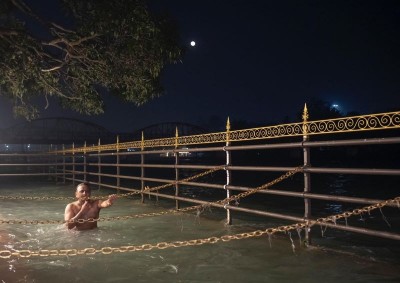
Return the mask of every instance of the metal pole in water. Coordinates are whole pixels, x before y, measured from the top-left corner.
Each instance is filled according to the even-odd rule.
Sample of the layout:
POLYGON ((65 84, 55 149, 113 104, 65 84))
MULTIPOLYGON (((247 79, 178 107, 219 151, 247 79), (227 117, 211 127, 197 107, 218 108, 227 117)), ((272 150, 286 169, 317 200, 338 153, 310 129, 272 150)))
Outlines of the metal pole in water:
POLYGON ((100 156, 101 151, 100 147, 101 145, 101 141, 99 137, 98 142, 98 189, 102 188, 101 187, 101 154, 100 156))
MULTIPOLYGON (((302 117, 303 119, 303 142, 305 142, 309 141, 309 137, 307 127, 307 123, 309 115, 308 114, 308 110, 306 104, 305 104, 302 117)), ((311 218, 311 200, 308 198, 304 198, 304 218, 307 220, 311 218)), ((308 147, 304 147, 303 145, 303 163, 304 167, 309 167, 310 165, 310 148, 308 147)), ((304 193, 308 193, 311 192, 311 178, 310 180, 311 174, 309 173, 304 173, 304 193)), ((311 237, 309 229, 305 229, 305 244, 307 245, 311 244, 311 237)))
MULTIPOLYGON (((145 155, 143 154, 144 148, 144 134, 142 130, 141 147, 141 182, 141 190, 143 191, 145 188, 145 183, 144 178, 145 174, 145 170, 144 166, 145 162, 145 155)), ((141 203, 144 203, 144 195, 145 194, 141 193, 141 203)))
POLYGON ((87 179, 87 162, 86 147, 86 140, 84 143, 83 161, 84 180, 86 183, 87 179))
MULTIPOLYGON (((179 168, 177 167, 179 164, 179 152, 176 151, 175 156, 175 166, 176 164, 175 171, 175 196, 179 196, 179 182, 178 184, 179 178, 179 168)), ((179 144, 178 137, 178 127, 176 127, 175 142, 175 150, 177 150, 179 144)), ((176 199, 176 209, 179 209, 180 207, 179 200, 176 199)))
MULTIPOLYGON (((230 127, 231 129, 230 122, 229 118, 228 116, 226 127, 226 146, 229 146, 230 144, 230 127)), ((227 167, 230 166, 231 164, 231 152, 224 147, 224 148, 226 155, 226 165, 227 167)), ((229 186, 231 183, 231 173, 229 169, 227 168, 226 168, 225 173, 226 171, 226 184, 224 185, 229 186)), ((226 210, 227 214, 227 219, 226 223, 227 225, 231 225, 232 224, 232 220, 231 211, 228 207, 226 210)), ((228 199, 231 195, 231 191, 228 189, 226 189, 226 195, 228 199)))
MULTIPOLYGON (((55 165, 52 167, 54 168, 53 172, 55 175, 55 181, 57 185, 58 181, 58 157, 56 152, 53 156, 53 161, 55 165)), ((58 145, 55 145, 55 152, 59 151, 58 150, 58 145)), ((49 169, 49 176, 51 172, 50 171, 49 169)))
POLYGON ((74 151, 75 147, 73 142, 72 144, 72 172, 73 186, 75 186, 75 149, 74 151))
POLYGON ((63 184, 67 183, 66 182, 66 165, 65 150, 65 146, 63 143, 62 147, 63 151, 63 159, 62 157, 63 163, 63 184))
POLYGON ((117 179, 117 183, 116 185, 118 189, 117 190, 118 194, 120 190, 120 163, 119 146, 119 135, 117 135, 117 141, 116 154, 117 152, 116 159, 117 166, 116 169, 117 179))

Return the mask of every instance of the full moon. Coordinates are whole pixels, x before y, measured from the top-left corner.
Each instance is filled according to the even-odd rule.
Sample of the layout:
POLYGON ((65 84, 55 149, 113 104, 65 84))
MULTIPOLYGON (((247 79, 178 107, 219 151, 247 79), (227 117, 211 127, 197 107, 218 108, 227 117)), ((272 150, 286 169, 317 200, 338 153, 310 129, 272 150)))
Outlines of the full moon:
POLYGON ((195 41, 191 41, 190 44, 193 48, 196 44, 196 42, 195 41))

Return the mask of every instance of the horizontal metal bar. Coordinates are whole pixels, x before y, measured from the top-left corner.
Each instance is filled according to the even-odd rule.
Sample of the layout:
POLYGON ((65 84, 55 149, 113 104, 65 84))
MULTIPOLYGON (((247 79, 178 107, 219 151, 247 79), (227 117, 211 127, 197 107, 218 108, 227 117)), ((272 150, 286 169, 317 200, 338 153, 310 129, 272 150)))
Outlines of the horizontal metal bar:
MULTIPOLYGON (((299 192, 280 190, 267 189, 259 191, 256 193, 284 196, 313 199, 329 201, 340 202, 352 203, 363 204, 374 204, 379 203, 385 201, 380 199, 375 199, 341 196, 320 194, 299 192)), ((156 182, 170 184, 174 184, 175 180, 162 179, 156 178, 145 178, 129 176, 121 175, 102 174, 94 173, 89 174, 99 176, 100 175, 106 177, 117 177, 127 179, 139 180, 156 182)), ((189 182, 177 181, 181 185, 192 186, 204 188, 209 188, 225 190, 225 189, 225 186, 220 184, 216 184, 193 182, 189 182)), ((234 191, 240 191, 245 192, 254 189, 250 187, 236 186, 230 185, 226 186, 226 190, 227 189, 234 191)), ((398 207, 394 204, 390 204, 387 206, 398 207)))
POLYGON ((179 181, 179 184, 184 185, 191 186, 202 187, 209 188, 220 189, 224 189, 224 185, 218 184, 203 183, 195 182, 191 182, 179 181))
MULTIPOLYGON (((307 173, 318 173, 341 174, 351 174, 374 175, 400 175, 400 170, 396 169, 373 169, 365 168, 367 169, 361 168, 334 168, 312 167, 306 167, 302 169, 302 172, 307 173)), ((266 171, 281 172, 285 172, 290 171, 295 169, 295 167, 276 167, 246 166, 226 166, 226 169, 234 171, 234 170, 249 171, 266 171)))
MULTIPOLYGON (((229 209, 233 211, 237 211, 269 217, 286 220, 293 221, 299 223, 304 223, 305 221, 304 217, 299 217, 276 213, 252 209, 229 205, 223 206, 225 205, 218 204, 211 202, 203 201, 170 195, 152 192, 144 192, 145 194, 149 194, 157 196, 174 200, 178 200, 187 202, 192 203, 207 205, 224 209, 229 209)), ((396 240, 400 240, 400 234, 397 234, 383 231, 379 231, 370 229, 362 228, 346 225, 337 224, 329 223, 323 223, 324 226, 340 230, 348 231, 367 235, 396 240)), ((311 219, 311 221, 316 221, 311 219)))
POLYGON ((169 152, 178 153, 183 151, 188 152, 206 152, 217 151, 221 151, 223 150, 223 146, 218 146, 220 147, 212 147, 194 148, 190 148, 184 149, 180 148, 176 149, 175 148, 159 150, 155 150, 135 151, 131 152, 125 151, 114 152, 102 153, 90 153, 86 155, 93 157, 114 156, 121 155, 119 156, 140 155, 145 155, 160 154, 169 152))
MULTIPOLYGON (((144 194, 157 196, 162 197, 167 199, 176 200, 197 204, 210 206, 225 209, 229 209, 233 211, 238 211, 257 215, 275 218, 285 220, 293 221, 299 223, 304 223, 305 221, 304 217, 299 217, 277 213, 258 210, 235 206, 227 205, 223 205, 212 202, 210 202, 171 195, 159 193, 160 192, 143 192, 139 190, 132 189, 106 184, 102 184, 95 182, 90 182, 91 184, 95 184, 107 187, 131 192, 134 191, 140 192, 144 194)), ((323 227, 329 227, 335 229, 358 233, 367 235, 395 240, 400 240, 400 234, 397 234, 388 232, 356 227, 347 225, 335 224, 327 222, 328 223, 323 223, 323 227)), ((316 222, 315 220, 309 219, 310 223, 316 222)), ((75 181, 82 181, 84 180, 75 179, 75 181)))
MULTIPOLYGON (((379 203, 385 201, 380 199, 372 199, 364 198, 350 197, 331 195, 318 194, 310 193, 289 191, 285 190, 280 190, 267 189, 256 192, 262 194, 267 194, 281 196, 285 196, 301 198, 307 198, 321 200, 340 202, 354 203, 363 204, 374 204, 379 203)), ((236 191, 240 191, 245 192, 255 188, 250 187, 236 186, 230 185, 226 186, 224 185, 204 183, 190 182, 179 182, 179 184, 183 185, 200 187, 204 188, 205 187, 210 188, 236 191)), ((397 204, 390 204, 387 206, 397 207, 397 204)))
MULTIPOLYGON (((400 175, 400 170, 396 169, 356 168, 334 168, 312 167, 307 167, 302 170, 305 173, 318 173, 341 174, 350 174, 373 175, 400 175)), ((221 165, 202 165, 198 166, 194 165, 176 165, 154 164, 147 164, 143 165, 139 164, 120 164, 110 163, 112 164, 104 163, 100 164, 96 163, 86 163, 87 166, 98 166, 100 165, 104 167, 122 167, 165 168, 169 168, 173 169, 177 168, 186 169, 208 170, 221 165)), ((235 171, 252 171, 275 172, 287 172, 295 169, 295 167, 253 166, 225 166, 225 169, 235 171)), ((85 165, 85 163, 58 163, 46 164, 36 163, 34 164, 0 164, 0 167, 5 166, 21 167, 38 166, 58 166, 85 165)))
MULTIPOLYGON (((108 177, 125 179, 138 180, 149 181, 163 183, 171 184, 175 183, 175 180, 164 179, 154 178, 149 178, 143 177, 145 178, 140 177, 130 176, 125 175, 109 174, 100 173, 92 172, 91 173, 87 172, 86 173, 86 174, 96 176, 108 177)), ((84 173, 85 172, 79 171, 80 173, 84 173)))
POLYGON ((38 166, 61 166, 64 164, 60 163, 32 163, 18 164, 15 163, 11 164, 0 164, 0 167, 21 167, 38 166))
POLYGON ((61 173, 0 173, 0 177, 5 177, 22 176, 54 176, 59 175, 57 176, 64 175, 61 173))
POLYGON ((88 166, 92 166, 95 167, 101 165, 99 166, 108 167, 119 167, 138 168, 142 168, 140 167, 147 168, 168 168, 173 169, 177 168, 182 169, 189 169, 206 170, 215 169, 213 168, 217 167, 221 165, 216 166, 210 165, 188 165, 160 164, 126 164, 106 163, 87 163, 88 166))
POLYGON ((303 146, 308 147, 318 147, 323 146, 327 147, 344 146, 362 146, 369 145, 390 144, 395 144, 400 143, 400 137, 388 137, 386 138, 380 138, 360 139, 344 140, 322 141, 307 141, 303 142, 303 146))
POLYGON ((236 170, 237 171, 252 171, 277 172, 286 172, 294 170, 297 167, 281 167, 267 166, 269 167, 263 166, 226 166, 225 168, 228 170, 232 170, 232 171, 236 170))
MULTIPOLYGON (((229 209, 233 211, 237 211, 269 217, 286 220, 293 221, 299 223, 304 223, 305 219, 301 217, 297 217, 283 214, 263 211, 252 209, 245 208, 229 205, 225 206, 213 203, 207 202, 195 201, 190 199, 162 194, 156 193, 152 194, 160 196, 158 197, 163 197, 171 199, 208 205, 215 207, 226 209, 229 209)), ((354 232, 367 235, 396 240, 400 240, 400 234, 390 233, 391 232, 380 231, 357 227, 346 225, 328 223, 324 223, 324 226, 340 230, 354 232)))
POLYGON ((396 169, 371 169, 349 168, 332 168, 312 167, 308 167, 303 169, 303 172, 308 173, 320 173, 341 174, 351 174, 370 175, 400 175, 400 170, 396 169))
POLYGON ((184 151, 189 152, 205 152, 216 151, 229 150, 233 151, 240 150, 271 149, 299 148, 302 147, 319 147, 323 146, 327 147, 344 146, 363 146, 367 145, 388 144, 393 144, 400 143, 400 138, 396 137, 390 137, 386 138, 381 138, 359 139, 344 140, 326 141, 314 141, 296 142, 290 143, 268 144, 249 145, 231 146, 206 147, 200 148, 190 148, 184 149, 180 148, 176 149, 175 148, 160 150, 149 150, 143 151, 127 152, 99 153, 93 153, 87 154, 90 156, 102 156, 125 155, 155 154, 170 152, 176 153, 184 151))
MULTIPOLYGON (((284 190, 279 190, 267 189, 256 192, 258 193, 284 196, 315 199, 322 200, 340 202, 354 203, 365 204, 373 204, 382 202, 384 200, 378 199, 374 199, 351 197, 319 194, 290 191, 284 190)), ((231 185, 225 186, 221 184, 215 184, 195 182, 177 181, 181 185, 192 186, 204 188, 222 189, 223 190, 228 189, 228 190, 245 192, 254 189, 254 187, 250 187, 236 186, 231 185)), ((144 178, 132 176, 98 173, 86 173, 89 175, 99 176, 124 179, 139 180, 170 184, 174 184, 177 182, 175 180, 155 178, 144 178)), ((73 173, 80 174, 84 174, 84 171, 76 171, 73 173)), ((388 206, 396 207, 395 203, 388 206)))
MULTIPOLYGON (((374 204, 383 202, 385 200, 379 199, 373 199, 365 198, 351 197, 332 195, 319 194, 302 192, 296 192, 292 191, 280 190, 266 189, 268 190, 262 190, 257 193, 268 194, 281 196, 285 196, 302 198, 306 198, 320 200, 339 202, 351 203, 360 204, 369 204, 373 205, 374 204)), ((238 191, 247 191, 253 188, 251 188, 232 186, 226 186, 226 189, 238 191)), ((397 207, 397 204, 389 204, 386 206, 397 207)))
MULTIPOLYGON (((306 167, 302 169, 302 173, 318 173, 341 174, 351 174, 374 175, 400 175, 400 170, 396 169, 387 169, 365 168, 335 168, 313 167, 306 167)), ((101 166, 107 167, 127 167, 160 168, 173 168, 190 169, 209 170, 221 165, 175 165, 171 164, 167 165, 163 164, 126 164, 106 163, 102 163, 101 166)), ((224 168, 228 170, 237 171, 252 171, 275 172, 286 172, 294 170, 296 167, 267 166, 225 166, 224 168)), ((93 166, 99 166, 99 163, 86 163, 86 165, 93 166)), ((85 165, 82 163, 73 163, 76 165, 85 165)), ((70 164, 60 164, 60 166, 65 165, 72 165, 70 164)))
POLYGON ((0 157, 22 157, 20 156, 29 157, 36 157, 43 156, 53 158, 57 156, 55 153, 0 153, 0 157))
POLYGON ((395 240, 400 240, 400 234, 397 234, 383 231, 379 231, 370 229, 362 228, 351 226, 347 226, 338 224, 336 225, 332 223, 324 223, 324 226, 331 227, 329 228, 337 229, 345 231, 353 232, 366 235, 378 237, 395 240))

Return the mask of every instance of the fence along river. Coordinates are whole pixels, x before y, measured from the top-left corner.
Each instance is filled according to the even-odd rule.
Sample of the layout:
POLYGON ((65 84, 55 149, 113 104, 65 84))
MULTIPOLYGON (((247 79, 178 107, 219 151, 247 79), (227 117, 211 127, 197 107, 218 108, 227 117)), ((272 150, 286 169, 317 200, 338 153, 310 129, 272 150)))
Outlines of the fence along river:
MULTIPOLYGON (((398 152, 400 116, 399 112, 394 112, 309 122, 305 108, 304 122, 269 127, 231 131, 228 120, 226 132, 183 137, 177 136, 165 139, 136 141, 103 145, 64 148, 48 153, 29 155, 30 163, 11 163, 12 159, 18 160, 19 154, 3 156, 11 161, 1 166, 8 169, 2 177, 45 175, 54 177, 61 184, 88 181, 102 190, 117 190, 121 199, 133 198, 145 206, 151 203, 161 203, 165 210, 154 212, 115 215, 86 221, 98 221, 110 224, 133 221, 138 218, 167 217, 181 217, 182 213, 195 216, 203 212, 219 219, 225 214, 225 222, 235 228, 235 223, 252 223, 257 219, 256 229, 235 231, 228 229, 227 233, 218 236, 194 237, 185 240, 175 239, 130 244, 114 245, 86 246, 64 248, 6 249, 0 251, 0 257, 7 261, 19 258, 35 259, 60 257, 126 254, 140 251, 149 252, 180 247, 211 245, 215 246, 246 239, 270 238, 280 234, 290 238, 290 246, 295 246, 295 234, 300 240, 297 246, 302 249, 319 242, 321 237, 334 231, 344 231, 344 238, 358 238, 358 234, 381 239, 388 239, 397 245, 399 239, 398 216, 399 197, 397 187, 383 188, 398 182, 400 171, 395 159, 383 156, 392 167, 377 168, 373 161, 379 162, 379 158, 368 158, 369 162, 364 162, 362 147, 367 147, 369 156, 385 153, 389 151, 374 151, 373 147, 388 148, 392 156, 398 152), (331 185, 344 176, 360 176, 365 179, 378 178, 373 182, 380 185, 374 192, 360 192, 359 187, 351 193, 347 187, 340 196, 340 190, 327 191, 320 179, 329 178, 336 180, 331 185), (336 161, 344 151, 345 164, 363 164, 359 167, 334 167, 326 157, 334 155, 336 161), (355 133, 376 133, 375 130, 388 130, 389 135, 358 138, 355 133), (275 226, 260 227, 266 221, 275 226), (20 167, 29 168, 29 172, 21 172, 20 167), (19 168, 20 172, 11 174, 13 168, 19 168), (355 157, 361 158, 361 162, 354 162, 355 157), (175 208, 169 207, 172 199, 175 208), (322 140, 325 136, 331 139, 322 140)), ((10 219, 1 219, 1 226, 52 226, 47 224, 61 225, 63 221, 51 219, 10 219)), ((9 202, 15 200, 21 203, 50 200, 62 201, 64 197, 38 196, 11 196, 2 196, 2 201, 9 202)))

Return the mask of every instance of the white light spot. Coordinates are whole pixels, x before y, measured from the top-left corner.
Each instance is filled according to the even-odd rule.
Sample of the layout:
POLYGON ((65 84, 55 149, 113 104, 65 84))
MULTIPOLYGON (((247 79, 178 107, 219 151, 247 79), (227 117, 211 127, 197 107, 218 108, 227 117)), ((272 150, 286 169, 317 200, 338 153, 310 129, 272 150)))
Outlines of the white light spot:
POLYGON ((193 48, 196 44, 196 42, 195 41, 191 41, 190 44, 193 48))

